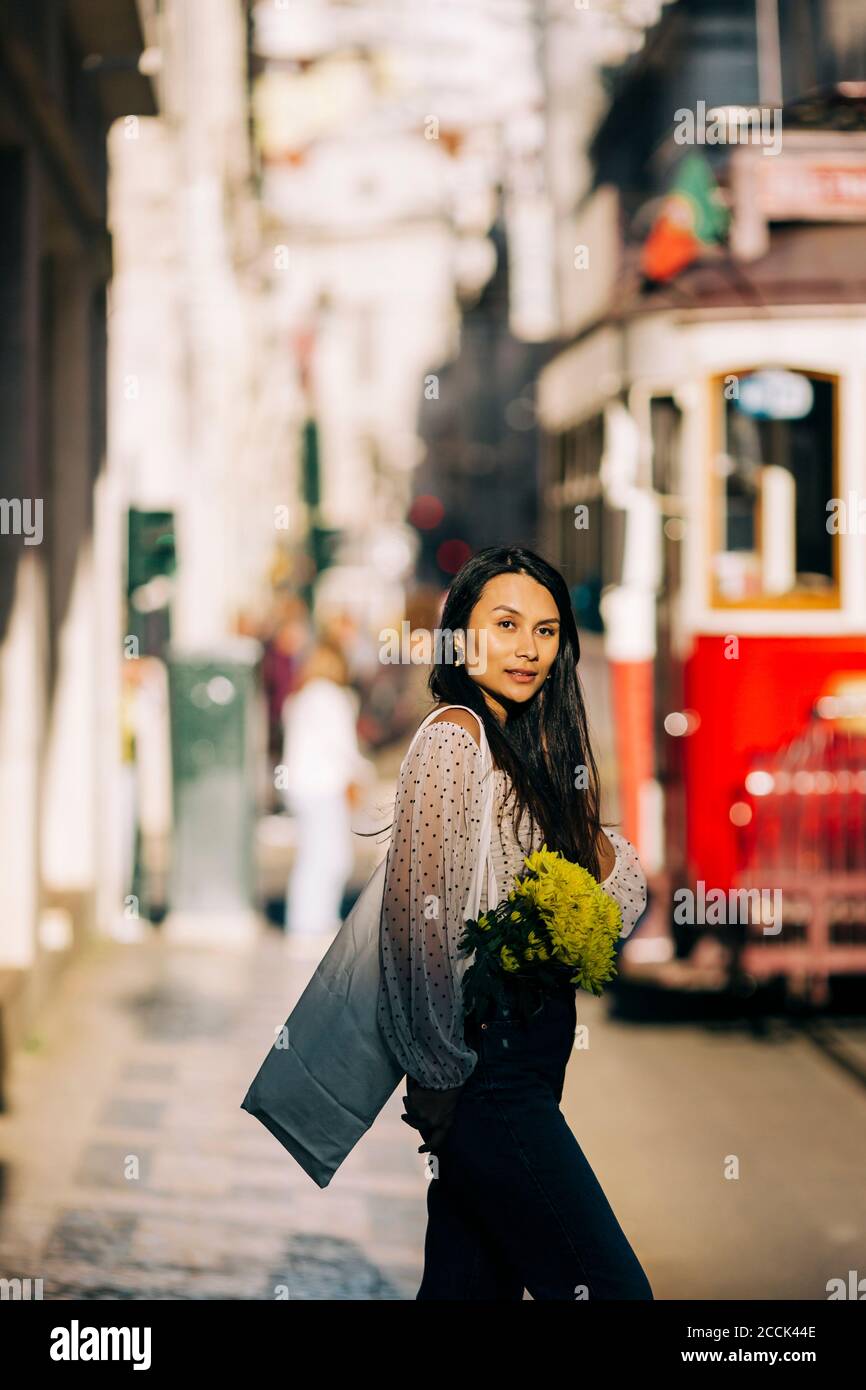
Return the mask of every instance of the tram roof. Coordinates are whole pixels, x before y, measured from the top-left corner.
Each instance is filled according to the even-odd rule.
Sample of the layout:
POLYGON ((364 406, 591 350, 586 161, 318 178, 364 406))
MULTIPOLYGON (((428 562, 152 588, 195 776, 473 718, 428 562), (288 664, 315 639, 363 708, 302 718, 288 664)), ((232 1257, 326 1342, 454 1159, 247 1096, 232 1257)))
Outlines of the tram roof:
POLYGON ((695 310, 724 308, 751 309, 759 314, 764 307, 827 304, 866 304, 866 258, 864 254, 864 228, 862 224, 788 224, 774 224, 769 252, 755 261, 742 262, 723 249, 692 264, 667 284, 652 285, 642 279, 638 266, 640 248, 632 245, 624 250, 622 272, 604 322, 623 321, 640 315, 666 310, 695 310))

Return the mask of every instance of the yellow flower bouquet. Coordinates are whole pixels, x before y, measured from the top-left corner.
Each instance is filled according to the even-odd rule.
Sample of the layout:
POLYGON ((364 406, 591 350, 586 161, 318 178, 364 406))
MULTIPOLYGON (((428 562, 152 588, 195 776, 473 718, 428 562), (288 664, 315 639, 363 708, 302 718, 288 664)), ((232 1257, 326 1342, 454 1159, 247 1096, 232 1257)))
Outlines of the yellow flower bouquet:
POLYGON ((621 906, 604 891, 589 871, 544 846, 524 859, 524 870, 505 899, 475 920, 467 920, 458 946, 474 952, 474 959, 462 978, 465 1014, 479 1016, 492 1004, 515 1007, 526 1017, 539 994, 561 990, 566 983, 599 995, 615 973, 615 945, 622 927, 621 906))

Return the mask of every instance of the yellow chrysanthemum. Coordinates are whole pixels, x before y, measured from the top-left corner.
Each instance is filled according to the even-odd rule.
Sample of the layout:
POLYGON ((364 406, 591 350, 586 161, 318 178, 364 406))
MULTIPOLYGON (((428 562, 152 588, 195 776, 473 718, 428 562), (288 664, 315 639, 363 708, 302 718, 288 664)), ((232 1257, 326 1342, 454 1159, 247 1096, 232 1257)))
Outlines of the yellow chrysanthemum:
MULTIPOLYGON (((544 846, 524 859, 524 870, 502 902, 466 926, 470 937, 473 925, 490 934, 486 949, 501 970, 518 977, 539 978, 545 987, 554 979, 566 978, 579 987, 599 995, 605 982, 615 975, 615 943, 622 930, 621 906, 603 890, 593 876, 585 869, 544 846)), ((488 989, 483 976, 471 968, 463 984, 476 992, 488 989)))
POLYGON ((571 981, 591 989, 610 976, 613 964, 613 946, 621 931, 622 920, 620 905, 606 893, 587 870, 545 846, 525 858, 525 875, 514 884, 517 896, 533 906, 544 919, 550 936, 554 958, 577 969, 571 981))
POLYGON ((519 969, 519 963, 512 951, 506 946, 502 946, 500 953, 500 958, 504 969, 510 972, 515 971, 519 969))

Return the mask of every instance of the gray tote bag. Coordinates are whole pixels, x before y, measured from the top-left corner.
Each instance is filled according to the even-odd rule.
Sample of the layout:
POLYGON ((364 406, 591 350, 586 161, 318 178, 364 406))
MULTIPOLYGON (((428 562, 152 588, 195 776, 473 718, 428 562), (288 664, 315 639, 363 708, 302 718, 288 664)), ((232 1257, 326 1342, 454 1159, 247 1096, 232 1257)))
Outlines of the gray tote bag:
MULTIPOLYGON (((317 968, 253 1080, 241 1105, 268 1129, 320 1188, 325 1188, 350 1151, 374 1121, 405 1074, 383 1039, 377 1017, 380 980, 380 923, 387 859, 381 860, 317 968)), ((480 741, 485 773, 485 793, 480 848, 464 910, 464 917, 478 916, 485 867, 488 875, 488 904, 496 903, 496 884, 489 852, 493 812, 492 762, 483 724, 479 718, 480 741)), ((430 721, 443 711, 437 708, 420 724, 412 744, 430 721)))

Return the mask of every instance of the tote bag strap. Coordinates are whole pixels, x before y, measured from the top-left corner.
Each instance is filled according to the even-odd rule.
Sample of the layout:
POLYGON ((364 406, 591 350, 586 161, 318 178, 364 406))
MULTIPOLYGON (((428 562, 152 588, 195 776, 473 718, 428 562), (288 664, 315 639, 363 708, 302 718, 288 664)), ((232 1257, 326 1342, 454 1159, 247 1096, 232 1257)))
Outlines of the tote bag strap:
POLYGON ((477 918, 482 894, 483 876, 486 868, 487 880, 487 907, 493 907, 498 899, 497 885, 490 847, 491 843, 494 805, 494 786, 493 765, 483 721, 476 711, 467 706, 452 704, 433 710, 421 723, 409 745, 409 750, 424 729, 441 714, 450 709, 463 709, 474 716, 479 725, 479 745, 482 753, 484 798, 482 809, 481 832, 478 860, 474 866, 464 911, 464 918, 477 918))

